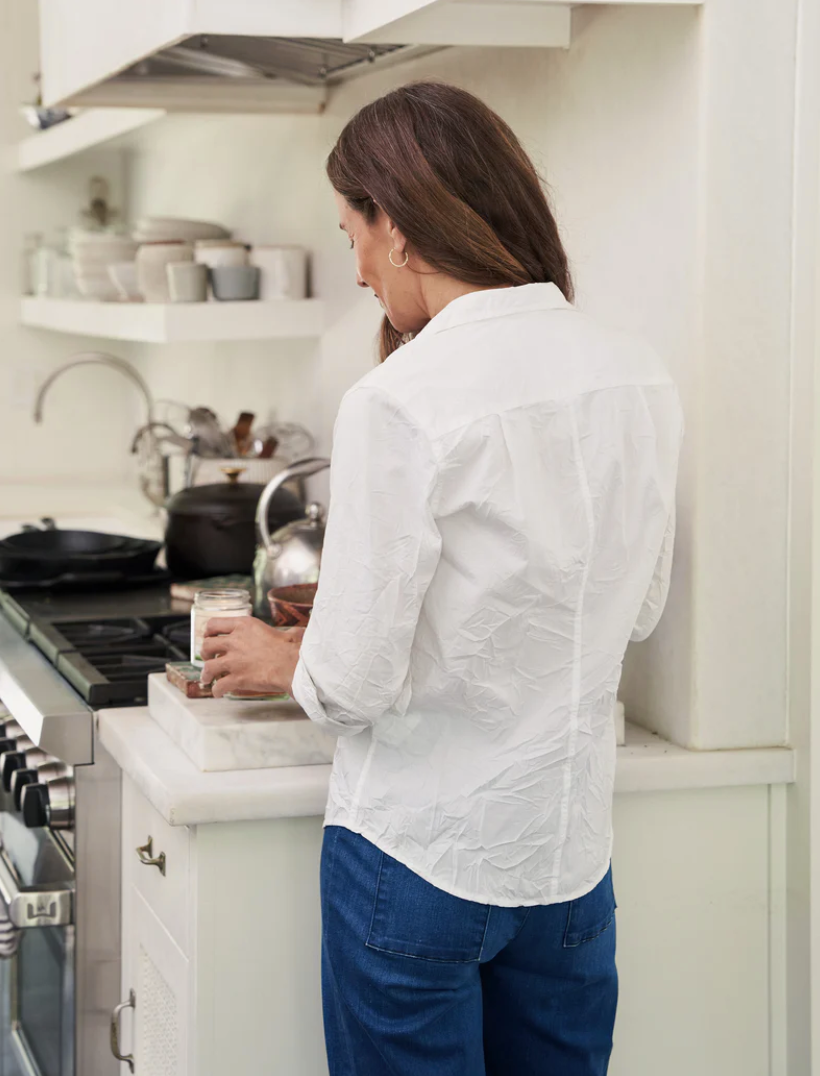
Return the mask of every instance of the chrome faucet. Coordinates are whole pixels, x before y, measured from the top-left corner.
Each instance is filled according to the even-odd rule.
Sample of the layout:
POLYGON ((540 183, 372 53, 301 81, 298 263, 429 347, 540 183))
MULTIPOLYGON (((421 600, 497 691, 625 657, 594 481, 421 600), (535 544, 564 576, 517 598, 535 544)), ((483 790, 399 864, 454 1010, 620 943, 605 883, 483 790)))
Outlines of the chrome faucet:
POLYGON ((81 365, 98 364, 117 370, 131 380, 139 389, 145 400, 148 424, 153 422, 154 401, 146 383, 139 373, 127 362, 115 356, 102 352, 91 351, 80 353, 58 368, 44 381, 36 397, 33 415, 34 421, 39 424, 42 420, 44 399, 50 387, 59 376, 68 370, 81 365))
MULTIPOLYGON (((106 366, 124 375, 136 385, 144 398, 147 413, 146 422, 131 448, 132 453, 137 451, 142 433, 152 433, 155 426, 154 417, 154 400, 146 383, 139 373, 126 361, 108 353, 92 351, 79 353, 54 371, 43 383, 36 397, 33 414, 34 421, 39 424, 42 420, 44 399, 50 387, 59 376, 68 370, 83 365, 99 365, 106 366)), ((139 483, 143 493, 156 506, 164 504, 169 492, 168 459, 160 453, 155 439, 148 450, 148 460, 140 465, 139 483)))

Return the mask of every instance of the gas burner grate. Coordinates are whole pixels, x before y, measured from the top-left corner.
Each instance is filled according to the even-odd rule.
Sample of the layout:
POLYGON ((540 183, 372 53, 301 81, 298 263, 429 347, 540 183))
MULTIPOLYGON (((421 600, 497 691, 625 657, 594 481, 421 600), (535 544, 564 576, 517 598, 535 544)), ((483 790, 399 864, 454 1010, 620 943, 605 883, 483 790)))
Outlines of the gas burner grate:
POLYGON ((108 618, 100 620, 55 620, 46 627, 32 632, 30 637, 85 700, 94 708, 141 705, 147 701, 147 684, 149 674, 163 672, 168 661, 188 661, 190 622, 175 615, 139 618, 108 618))
POLYGON ((116 623, 69 623, 60 625, 60 631, 64 638, 76 648, 81 649, 92 647, 116 646, 144 637, 146 629, 136 622, 116 623))

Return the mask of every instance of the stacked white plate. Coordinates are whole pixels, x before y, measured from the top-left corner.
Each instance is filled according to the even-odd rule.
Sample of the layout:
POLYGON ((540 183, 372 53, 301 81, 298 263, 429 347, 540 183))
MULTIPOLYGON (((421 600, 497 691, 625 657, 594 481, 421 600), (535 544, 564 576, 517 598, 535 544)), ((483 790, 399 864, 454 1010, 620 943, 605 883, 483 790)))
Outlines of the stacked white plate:
POLYGON ((133 261, 136 255, 137 243, 129 237, 103 232, 88 232, 77 229, 72 232, 69 241, 69 249, 78 290, 83 296, 105 301, 118 299, 118 292, 108 272, 109 265, 133 261))
POLYGON ((133 237, 139 244, 181 241, 192 243, 201 240, 212 240, 230 238, 230 232, 219 224, 173 217, 145 217, 138 222, 133 237))

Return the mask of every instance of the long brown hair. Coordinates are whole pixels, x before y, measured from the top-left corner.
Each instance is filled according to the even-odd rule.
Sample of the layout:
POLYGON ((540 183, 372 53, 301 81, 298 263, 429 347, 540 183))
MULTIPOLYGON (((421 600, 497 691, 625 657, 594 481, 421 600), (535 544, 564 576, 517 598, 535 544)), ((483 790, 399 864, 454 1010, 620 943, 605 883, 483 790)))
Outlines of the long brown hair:
MULTIPOLYGON (((558 229, 534 165, 509 126, 481 100, 463 89, 440 82, 425 81, 405 85, 363 107, 346 125, 328 159, 327 172, 333 187, 371 224, 380 207, 408 239, 409 248, 433 268, 467 283, 489 287, 552 281, 570 301, 574 295, 571 277, 558 229)), ((381 333, 382 361, 404 341, 385 317, 381 333)))

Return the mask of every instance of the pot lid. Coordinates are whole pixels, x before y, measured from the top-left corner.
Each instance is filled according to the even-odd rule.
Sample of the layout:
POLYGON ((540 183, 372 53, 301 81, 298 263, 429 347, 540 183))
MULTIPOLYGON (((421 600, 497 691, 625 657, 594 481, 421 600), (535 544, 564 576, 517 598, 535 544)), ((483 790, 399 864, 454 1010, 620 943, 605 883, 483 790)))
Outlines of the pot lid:
MULTIPOLYGON (((166 509, 170 514, 203 517, 227 517, 254 520, 259 499, 266 486, 255 483, 240 483, 238 479, 244 468, 222 468, 227 477, 225 482, 189 487, 174 494, 166 503, 166 509)), ((304 508, 300 500, 285 488, 279 488, 272 499, 269 515, 273 517, 287 515, 289 519, 303 515, 304 508)))

